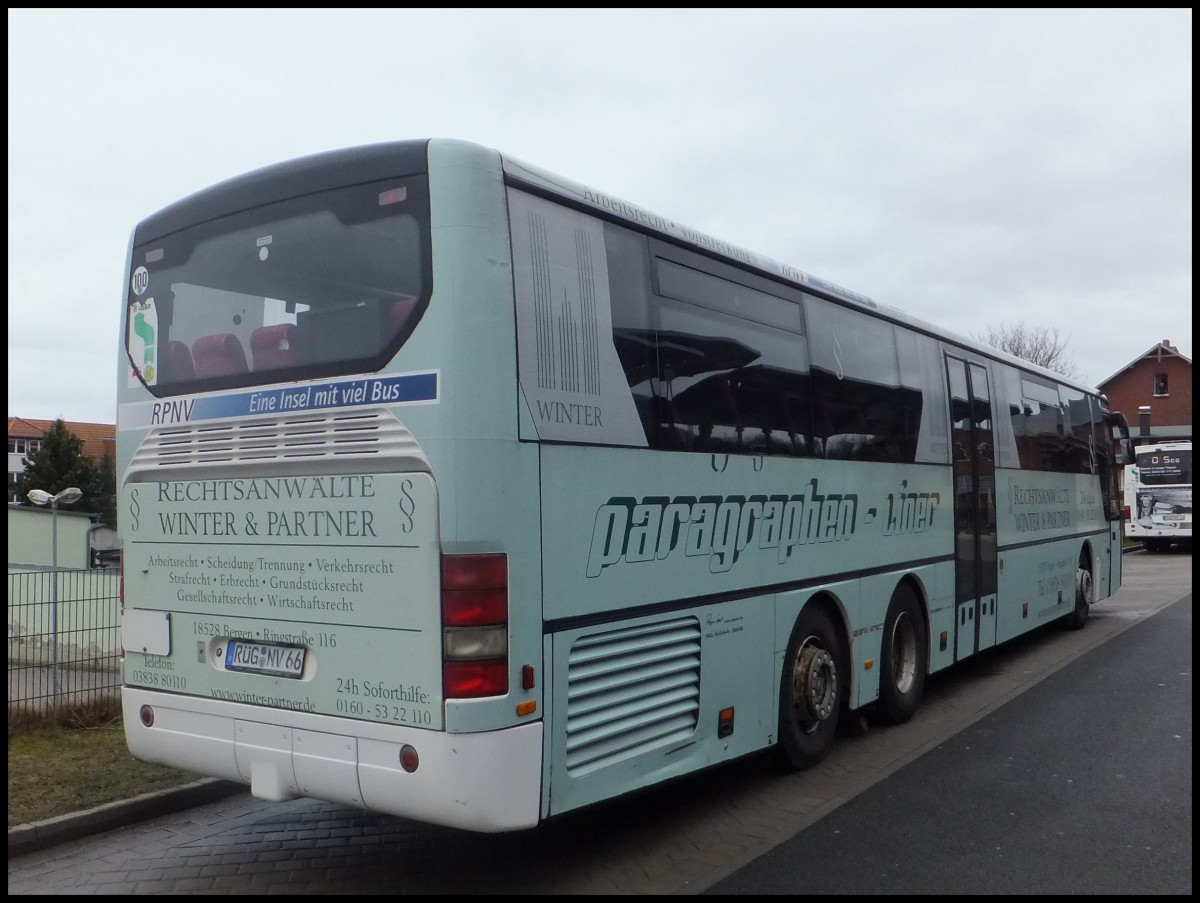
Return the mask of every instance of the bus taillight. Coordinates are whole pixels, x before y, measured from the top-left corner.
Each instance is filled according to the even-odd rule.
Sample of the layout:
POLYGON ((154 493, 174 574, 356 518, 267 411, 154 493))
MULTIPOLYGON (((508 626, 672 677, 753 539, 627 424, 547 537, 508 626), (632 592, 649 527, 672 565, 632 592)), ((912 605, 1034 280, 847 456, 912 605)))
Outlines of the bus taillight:
POLYGON ((472 698, 507 694, 508 688, 508 575, 506 554, 443 555, 442 564, 443 677, 445 698, 472 698))

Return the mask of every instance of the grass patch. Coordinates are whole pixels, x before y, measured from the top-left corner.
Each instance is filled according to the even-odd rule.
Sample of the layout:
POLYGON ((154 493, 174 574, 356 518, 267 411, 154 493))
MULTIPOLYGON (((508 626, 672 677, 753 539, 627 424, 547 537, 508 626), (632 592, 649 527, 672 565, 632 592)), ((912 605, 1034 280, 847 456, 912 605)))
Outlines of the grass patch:
POLYGON ((198 776, 163 766, 141 762, 128 753, 121 719, 102 708, 85 711, 66 711, 47 716, 10 714, 8 752, 9 803, 8 828, 84 810, 150 792, 180 786, 198 780, 198 776))

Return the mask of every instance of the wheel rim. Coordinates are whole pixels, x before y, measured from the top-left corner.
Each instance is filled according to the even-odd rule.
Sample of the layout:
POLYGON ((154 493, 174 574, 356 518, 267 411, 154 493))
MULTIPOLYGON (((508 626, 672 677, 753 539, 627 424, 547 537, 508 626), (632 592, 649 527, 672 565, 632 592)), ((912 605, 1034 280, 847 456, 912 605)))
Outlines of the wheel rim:
POLYGON ((1084 603, 1088 605, 1092 604, 1094 591, 1093 579, 1090 569, 1080 567, 1078 571, 1078 584, 1081 597, 1084 603))
POLYGON ((837 699, 837 674, 834 659, 829 652, 809 640, 802 647, 793 672, 793 697, 798 721, 805 732, 811 732, 834 713, 837 699))
POLYGON ((892 680, 895 687, 901 694, 908 693, 912 688, 916 679, 917 655, 916 634, 910 612, 904 612, 897 619, 890 638, 890 653, 892 680))

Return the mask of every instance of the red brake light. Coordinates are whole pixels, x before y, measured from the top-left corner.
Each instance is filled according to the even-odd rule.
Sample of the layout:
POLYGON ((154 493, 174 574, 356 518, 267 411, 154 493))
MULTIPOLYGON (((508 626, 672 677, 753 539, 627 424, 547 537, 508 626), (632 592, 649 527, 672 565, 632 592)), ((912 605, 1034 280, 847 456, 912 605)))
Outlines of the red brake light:
POLYGON ((442 570, 443 586, 444 590, 462 590, 488 588, 507 587, 507 556, 503 554, 468 554, 466 555, 445 555, 442 560, 442 570))
POLYGON ((503 695, 508 692, 508 664, 507 659, 492 661, 468 662, 444 661, 444 685, 447 698, 473 698, 489 696, 503 695))
POLYGON ((446 625, 460 626, 502 623, 507 621, 507 592, 503 589, 475 591, 454 591, 445 593, 443 607, 444 621, 446 625))
POLYGON ((378 197, 378 202, 379 206, 388 206, 405 200, 407 191, 406 187, 401 187, 382 191, 378 197))
POLYGON ((443 555, 442 568, 443 661, 444 692, 447 698, 472 698, 507 694, 509 681, 508 640, 508 579, 507 556, 502 553, 443 555))
POLYGON ((447 626, 477 626, 507 624, 507 557, 501 554, 457 555, 443 557, 442 573, 443 579, 443 623, 447 626))

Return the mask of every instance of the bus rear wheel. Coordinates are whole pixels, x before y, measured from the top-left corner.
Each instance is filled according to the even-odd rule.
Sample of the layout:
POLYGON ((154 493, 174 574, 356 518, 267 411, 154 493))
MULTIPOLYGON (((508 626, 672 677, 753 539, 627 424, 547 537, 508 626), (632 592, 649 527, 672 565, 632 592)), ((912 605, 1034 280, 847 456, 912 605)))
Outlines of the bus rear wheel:
POLYGON ((840 633, 826 612, 810 604, 800 613, 790 637, 781 678, 779 727, 782 758, 787 765, 796 770, 806 769, 822 760, 830 750, 836 736, 839 718, 847 688, 845 659, 840 633))
POLYGON ((1094 602, 1095 593, 1094 580, 1090 563, 1086 553, 1082 553, 1077 567, 1076 580, 1076 596, 1074 610, 1063 619, 1063 626, 1069 630, 1079 630, 1084 626, 1089 616, 1091 606, 1094 602))
POLYGON ((928 650, 924 620, 917 594, 909 584, 900 584, 893 593, 885 621, 882 653, 879 700, 874 713, 882 723, 894 725, 908 721, 915 713, 922 697, 927 668, 928 650))

